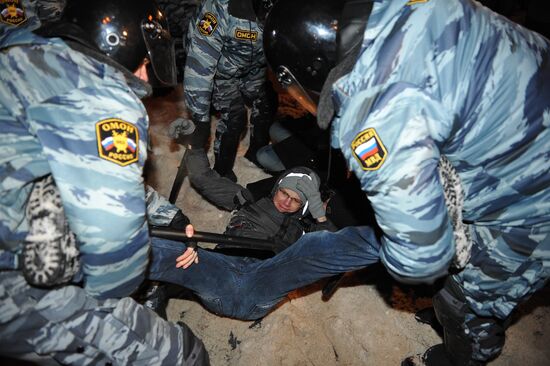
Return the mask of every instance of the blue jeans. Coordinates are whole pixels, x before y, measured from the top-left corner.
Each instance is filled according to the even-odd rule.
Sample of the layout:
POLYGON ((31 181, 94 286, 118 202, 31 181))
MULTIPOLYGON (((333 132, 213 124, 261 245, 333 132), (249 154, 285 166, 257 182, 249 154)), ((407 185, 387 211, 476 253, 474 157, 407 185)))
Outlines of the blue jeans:
POLYGON ((326 277, 341 273, 360 269, 379 261, 379 243, 371 227, 349 227, 336 232, 321 231, 306 234, 288 248, 271 258, 264 260, 245 257, 229 256, 199 248, 199 262, 186 269, 176 268, 175 258, 182 254, 186 247, 183 243, 157 238, 152 238, 152 257, 149 278, 182 286, 194 292, 202 301, 205 307, 216 314, 235 318, 251 320, 263 317, 290 292, 326 277))

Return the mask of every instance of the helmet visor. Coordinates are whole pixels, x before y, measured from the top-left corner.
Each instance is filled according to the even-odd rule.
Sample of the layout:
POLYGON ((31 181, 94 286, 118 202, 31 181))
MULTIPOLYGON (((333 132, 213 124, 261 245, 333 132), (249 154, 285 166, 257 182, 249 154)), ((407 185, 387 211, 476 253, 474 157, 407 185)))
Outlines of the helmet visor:
POLYGON ((175 58, 174 42, 168 30, 168 26, 166 22, 149 16, 147 20, 142 21, 141 29, 153 71, 160 82, 168 86, 173 86, 177 84, 177 76, 175 58))
POLYGON ((276 75, 278 81, 283 87, 292 97, 298 101, 298 103, 313 115, 316 116, 317 112, 318 96, 306 91, 306 90, 294 76, 290 70, 286 67, 281 65, 277 68, 276 75))

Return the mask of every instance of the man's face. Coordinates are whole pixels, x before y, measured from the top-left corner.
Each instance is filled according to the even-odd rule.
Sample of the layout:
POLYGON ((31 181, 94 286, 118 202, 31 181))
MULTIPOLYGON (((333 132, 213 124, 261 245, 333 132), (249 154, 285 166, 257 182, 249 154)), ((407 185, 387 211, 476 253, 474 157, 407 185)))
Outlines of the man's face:
POLYGON ((282 213, 294 213, 298 211, 304 204, 299 197, 298 193, 290 189, 286 188, 279 188, 276 192, 273 198, 273 202, 277 210, 282 213))
POLYGON ((139 69, 135 70, 133 74, 140 79, 146 82, 149 82, 149 80, 147 72, 147 65, 149 62, 150 61, 146 58, 145 58, 138 68, 139 69))

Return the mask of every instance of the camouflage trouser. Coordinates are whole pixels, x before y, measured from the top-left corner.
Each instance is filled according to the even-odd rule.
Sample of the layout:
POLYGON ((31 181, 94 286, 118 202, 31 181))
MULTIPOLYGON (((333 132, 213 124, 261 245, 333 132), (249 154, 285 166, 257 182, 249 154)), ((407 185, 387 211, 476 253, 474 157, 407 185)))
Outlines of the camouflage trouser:
POLYGON ((216 159, 216 165, 223 165, 220 171, 215 165, 215 169, 223 176, 227 170, 232 168, 239 143, 247 125, 247 113, 246 106, 251 107, 250 122, 252 126, 251 142, 254 137, 261 140, 260 144, 266 145, 269 141, 268 131, 272 120, 273 108, 271 99, 268 93, 269 85, 263 72, 251 78, 222 80, 224 79, 215 79, 213 98, 213 107, 220 112, 221 116, 216 129, 216 138, 214 144, 214 151, 216 159))
POLYGON ((461 355, 470 354, 471 359, 485 362, 497 356, 502 350, 504 343, 504 333, 513 310, 546 284, 550 275, 550 228, 542 226, 527 229, 517 228, 491 230, 491 228, 478 226, 474 230, 472 257, 464 270, 447 282, 445 288, 434 297, 434 306, 439 319, 445 330, 445 345, 454 357, 455 361, 461 355))
POLYGON ((35 360, 39 359, 38 364, 45 364, 46 358, 68 365, 199 365, 208 364, 208 357, 201 341, 196 338, 186 326, 165 321, 151 311, 136 303, 133 299, 125 298, 118 300, 97 300, 87 296, 82 288, 74 286, 66 286, 51 290, 29 287, 21 273, 14 271, 0 272, 0 354, 6 357, 35 360))

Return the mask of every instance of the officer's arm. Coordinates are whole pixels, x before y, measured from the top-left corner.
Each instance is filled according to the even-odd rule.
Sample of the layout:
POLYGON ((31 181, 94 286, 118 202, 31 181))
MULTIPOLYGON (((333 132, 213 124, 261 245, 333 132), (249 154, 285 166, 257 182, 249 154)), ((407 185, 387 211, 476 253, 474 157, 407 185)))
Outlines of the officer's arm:
POLYGON ((443 191, 438 177, 437 168, 440 144, 450 132, 451 119, 441 104, 420 91, 407 85, 394 85, 369 100, 364 101, 362 107, 368 104, 370 108, 359 108, 354 111, 364 120, 351 143, 354 159, 353 168, 361 180, 362 188, 366 191, 375 211, 377 221, 383 231, 381 260, 393 276, 405 282, 432 282, 437 278, 446 274, 450 262, 454 254, 454 239, 444 200, 443 191))
MULTIPOLYGON (((148 261, 149 239, 145 208, 145 195, 142 175, 146 154, 147 128, 148 123, 143 105, 136 96, 125 89, 114 87, 97 89, 84 86, 30 108, 28 113, 31 129, 35 132, 43 147, 43 153, 50 166, 52 174, 59 188, 70 228, 76 235, 78 241, 84 278, 84 287, 90 295, 101 298, 126 296, 132 293, 142 281, 148 261)), ((82 84, 92 81, 81 75, 82 84)))
POLYGON ((185 99, 187 107, 191 113, 194 122, 208 122, 210 119, 210 106, 215 74, 223 45, 223 41, 224 31, 227 25, 226 20, 227 9, 222 7, 219 3, 211 0, 206 0, 202 6, 197 18, 190 23, 188 31, 189 44, 184 72, 184 79, 185 99))
POLYGON ((178 207, 171 203, 164 197, 151 187, 147 185, 146 188, 146 204, 148 221, 150 225, 161 226, 169 226, 176 216, 180 210, 178 207))

